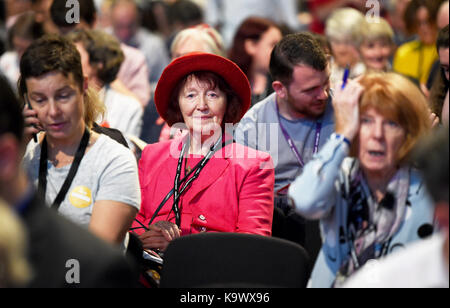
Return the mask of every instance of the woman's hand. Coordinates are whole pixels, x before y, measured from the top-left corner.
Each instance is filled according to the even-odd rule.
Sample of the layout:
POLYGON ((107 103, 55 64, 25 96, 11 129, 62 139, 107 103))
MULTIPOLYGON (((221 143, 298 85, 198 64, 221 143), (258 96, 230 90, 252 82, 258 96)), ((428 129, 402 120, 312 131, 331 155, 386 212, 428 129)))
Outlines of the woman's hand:
POLYGON ((34 110, 29 108, 27 104, 26 104, 23 110, 24 122, 25 126, 24 133, 25 143, 28 144, 28 142, 32 139, 34 134, 37 134, 43 130, 42 126, 37 117, 37 112, 34 110))
POLYGON ((351 79, 343 90, 341 86, 335 91, 335 95, 332 100, 334 108, 336 123, 336 133, 344 136, 351 141, 354 139, 358 132, 360 123, 359 114, 359 100, 364 89, 358 82, 359 78, 358 79, 351 81, 351 79))
POLYGON ((149 227, 149 231, 146 232, 139 237, 143 245, 143 249, 158 249, 164 251, 166 250, 171 241, 181 236, 181 231, 178 226, 170 222, 164 221, 159 221, 149 227))

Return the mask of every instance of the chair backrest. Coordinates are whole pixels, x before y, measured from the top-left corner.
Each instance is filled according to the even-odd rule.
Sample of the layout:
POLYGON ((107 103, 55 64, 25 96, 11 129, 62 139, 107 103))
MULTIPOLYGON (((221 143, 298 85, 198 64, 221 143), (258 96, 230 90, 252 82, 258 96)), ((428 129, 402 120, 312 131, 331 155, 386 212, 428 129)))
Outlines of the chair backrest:
POLYGON ((309 257, 306 251, 299 245, 282 239, 245 234, 225 233, 206 233, 181 237, 170 244, 164 256, 164 263, 161 278, 161 288, 208 288, 212 287, 225 288, 302 288, 306 286, 310 274, 309 257))

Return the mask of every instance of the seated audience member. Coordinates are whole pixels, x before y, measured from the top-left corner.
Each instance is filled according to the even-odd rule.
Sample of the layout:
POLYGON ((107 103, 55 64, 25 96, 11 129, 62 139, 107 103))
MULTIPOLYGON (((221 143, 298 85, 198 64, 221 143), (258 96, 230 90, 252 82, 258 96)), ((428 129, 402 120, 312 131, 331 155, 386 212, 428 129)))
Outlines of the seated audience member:
MULTIPOLYGON (((148 104, 151 97, 151 90, 150 83, 148 79, 149 71, 144 54, 136 48, 121 44, 121 47, 124 54, 125 58, 118 73, 118 78, 110 86, 123 93, 135 95, 144 107, 148 104)), ((76 29, 93 29, 96 24, 96 8, 94 0, 77 0, 79 7, 79 12, 80 23, 69 23, 66 18, 67 14, 72 14, 73 7, 66 6, 67 0, 52 0, 51 10, 50 10, 52 21, 58 26, 59 34, 66 34, 76 29)))
POLYGON ((362 61, 366 67, 366 71, 371 72, 386 72, 392 69, 390 61, 395 52, 394 33, 390 25, 385 19, 381 18, 378 23, 369 22, 365 21, 362 26, 359 48, 359 53, 362 61))
POLYGON ((329 93, 330 86, 329 81, 330 74, 327 59, 321 47, 313 36, 308 33, 299 33, 285 36, 276 46, 272 52, 270 64, 270 72, 274 80, 273 85, 275 92, 266 99, 252 107, 241 120, 236 131, 236 140, 241 143, 252 148, 269 152, 275 163, 275 189, 280 190, 296 178, 301 172, 303 165, 311 159, 316 150, 324 145, 327 139, 334 131, 334 119, 333 110, 329 93), (277 135, 282 138, 271 138, 269 129, 270 123, 276 123, 277 135), (258 125, 267 125, 265 129, 258 129, 258 125), (297 150, 290 147, 290 138, 297 150), (279 146, 273 146, 274 141, 279 146))
POLYGON ((317 222, 307 222, 293 211, 289 205, 287 195, 287 188, 303 170, 304 165, 322 148, 328 138, 334 131, 334 116, 330 93, 330 72, 327 58, 317 40, 308 33, 299 33, 285 36, 276 46, 272 52, 270 64, 270 72, 274 81, 272 85, 276 92, 252 107, 241 120, 235 132, 236 141, 257 150, 269 153, 274 161, 275 169, 275 213, 277 217, 273 222, 282 222, 274 225, 273 235, 297 242, 304 246, 313 260, 322 246, 317 222))
POLYGON ((26 257, 26 253, 27 241, 24 228, 22 224, 15 213, 10 210, 4 202, 0 199, 0 288, 23 287, 28 283, 31 277, 31 269, 26 257))
POLYGON ((430 98, 430 102, 431 110, 444 122, 448 123, 449 107, 448 103, 449 93, 449 24, 439 31, 438 37, 436 45, 439 56, 439 60, 441 68, 439 73, 434 82, 433 86, 431 90, 430 98))
POLYGON ((429 77, 432 66, 438 57, 436 52, 435 45, 437 34, 436 17, 439 6, 438 2, 443 2, 440 0, 412 0, 408 5, 405 12, 405 24, 410 34, 417 34, 418 39, 404 44, 399 47, 396 52, 393 63, 393 70, 410 78, 421 85, 422 90, 426 93, 425 86, 429 77))
POLYGON ((34 42, 25 52, 20 63, 21 76, 19 83, 20 97, 24 98, 27 105, 24 110, 27 128, 26 133, 27 141, 31 140, 33 134, 40 134, 29 145, 25 154, 24 162, 31 180, 38 188, 38 193, 50 205, 61 214, 82 226, 89 228, 92 232, 108 242, 118 244, 122 242, 140 206, 139 184, 135 158, 129 150, 108 137, 92 131, 94 120, 98 118, 105 107, 98 99, 94 90, 89 89, 83 74, 80 56, 75 46, 69 40, 53 35, 44 37, 34 42))
POLYGON ((433 208, 418 172, 405 160, 421 136, 427 135, 431 126, 426 99, 414 84, 402 76, 392 73, 374 73, 362 77, 359 81, 352 81, 343 90, 339 86, 333 100, 336 119, 336 131, 316 157, 306 165, 302 174, 290 187, 289 194, 298 213, 307 218, 320 220, 323 239, 323 246, 313 270, 310 282, 310 287, 326 287, 339 286, 368 261, 382 257, 414 241, 418 240, 422 230, 433 223, 433 208))
POLYGON ((415 159, 418 163, 427 187, 433 199, 435 206, 436 220, 441 230, 429 238, 414 244, 375 263, 369 264, 348 280, 344 287, 351 288, 449 288, 449 165, 449 126, 443 128, 434 136, 422 141, 425 144, 419 144, 415 159))
POLYGON ((327 38, 330 43, 332 55, 331 63, 331 87, 334 88, 342 81, 346 67, 350 69, 350 78, 354 78, 364 73, 365 69, 364 64, 361 62, 357 47, 357 43, 361 38, 361 27, 365 21, 364 15, 360 12, 352 8, 341 8, 332 13, 328 20, 327 18, 325 33, 327 38))
POLYGON ((180 236, 205 232, 231 232, 255 234, 270 236, 272 227, 274 171, 272 161, 268 154, 253 150, 233 142, 232 135, 226 132, 227 126, 236 124, 250 107, 251 93, 248 80, 236 64, 222 57, 206 53, 192 53, 176 59, 165 69, 159 81, 155 95, 155 101, 159 114, 170 126, 183 127, 189 132, 186 136, 169 141, 147 146, 144 151, 139 166, 142 200, 142 207, 132 228, 139 234, 144 248, 165 250, 171 241, 180 236))
POLYGON ((116 0, 112 3, 110 19, 113 33, 122 43, 140 50, 145 56, 149 72, 148 79, 150 83, 156 85, 157 82, 163 70, 170 62, 167 49, 162 38, 155 34, 148 31, 141 26, 139 10, 135 0, 116 0))
POLYGON ((229 59, 237 64, 243 70, 250 82, 252 90, 252 105, 256 104, 264 99, 274 91, 272 87, 272 80, 269 73, 270 55, 273 49, 282 38, 282 33, 279 26, 269 19, 253 17, 250 17, 243 22, 238 29, 234 37, 233 43, 228 55, 229 59))
MULTIPOLYGON (((225 49, 221 35, 215 30, 206 24, 202 24, 195 27, 186 29, 178 33, 173 40, 171 47, 171 51, 172 59, 174 59, 193 52, 202 52, 209 53, 225 57, 225 49)), ((171 130, 169 126, 163 122, 161 118, 157 120, 163 124, 164 124, 159 137, 159 141, 166 141, 182 134, 180 133, 176 135, 171 134, 171 130)))
POLYGON ((111 127, 119 130, 125 135, 136 136, 140 136, 142 125, 143 108, 138 100, 133 97, 122 94, 109 85, 115 80, 124 58, 119 42, 113 36, 98 30, 79 30, 70 33, 68 37, 75 45, 81 56, 83 71, 84 75, 88 77, 89 84, 99 91, 99 95, 106 107, 106 113, 103 119, 102 126, 111 127))
MULTIPOLYGON (((24 121, 20 105, 14 93, 5 79, 0 77, 0 92, 2 96, 0 103, 0 154, 0 197, 6 201, 22 220, 28 241, 27 259, 32 271, 32 275, 27 287, 46 288, 85 288, 132 287, 136 285, 137 277, 130 264, 126 262, 121 252, 100 240, 87 231, 62 217, 53 210, 47 207, 42 199, 38 196, 23 167, 22 162, 25 141, 24 132, 24 121), (69 271, 74 268, 69 261, 78 262, 79 274, 69 275, 70 279, 66 278, 69 271)), ((0 228, 5 226, 2 221, 0 228)), ((11 243, 10 236, 7 243, 11 243)), ((18 257, 13 260, 19 261, 18 257)))
POLYGON ((0 60, 0 70, 8 79, 14 90, 15 89, 20 75, 19 65, 20 59, 24 52, 32 42, 40 37, 44 34, 44 30, 42 24, 35 22, 35 13, 29 12, 28 13, 24 13, 19 17, 17 19, 13 26, 8 30, 8 38, 10 50, 1 55, 0 60))

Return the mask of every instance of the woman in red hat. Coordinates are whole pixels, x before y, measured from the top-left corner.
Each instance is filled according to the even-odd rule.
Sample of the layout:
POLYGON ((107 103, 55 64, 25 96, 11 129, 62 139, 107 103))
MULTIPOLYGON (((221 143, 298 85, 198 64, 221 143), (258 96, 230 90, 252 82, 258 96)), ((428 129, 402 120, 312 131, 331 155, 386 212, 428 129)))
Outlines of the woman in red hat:
POLYGON ((205 232, 236 232, 271 236, 273 205, 274 169, 270 155, 246 147, 233 142, 232 135, 225 132, 226 126, 231 127, 238 122, 250 106, 251 94, 249 83, 244 73, 232 62, 222 57, 204 53, 191 53, 175 60, 166 68, 161 77, 155 93, 155 101, 157 109, 162 118, 174 129, 184 129, 189 132, 184 137, 147 146, 143 152, 139 167, 142 202, 141 209, 132 228, 139 235, 145 249, 165 249, 172 240, 183 235, 205 232))

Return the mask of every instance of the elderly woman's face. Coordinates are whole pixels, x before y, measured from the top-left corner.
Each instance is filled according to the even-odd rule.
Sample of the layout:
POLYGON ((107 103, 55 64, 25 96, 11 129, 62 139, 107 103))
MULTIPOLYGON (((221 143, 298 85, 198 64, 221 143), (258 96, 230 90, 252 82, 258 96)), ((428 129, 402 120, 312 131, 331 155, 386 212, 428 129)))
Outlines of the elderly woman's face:
POLYGON ((179 95, 179 105, 185 123, 191 132, 201 133, 203 135, 210 135, 216 130, 221 127, 226 110, 227 104, 226 94, 218 88, 211 88, 209 84, 206 82, 199 80, 193 76, 188 78, 185 84, 181 89, 179 95))
POLYGON ((330 44, 331 46, 333 56, 336 63, 339 67, 343 68, 348 65, 352 66, 356 64, 360 59, 357 48, 353 44, 353 43, 349 41, 345 41, 331 40, 330 44))
POLYGON ((363 169, 368 174, 386 174, 396 169, 398 164, 397 155, 406 137, 406 132, 399 124, 389 119, 373 108, 368 108, 366 111, 361 113, 360 120, 359 143, 359 152, 358 156, 363 169))
POLYGON ((68 78, 59 72, 51 72, 36 78, 28 78, 26 81, 28 96, 31 106, 37 113, 38 118, 44 131, 51 137, 62 141, 65 140, 70 141, 72 137, 78 133, 84 122, 84 115, 83 94, 71 73, 68 78))
POLYGON ((370 69, 377 71, 384 71, 388 70, 389 66, 389 59, 393 52, 393 47, 387 40, 381 39, 377 39, 372 41, 366 41, 361 44, 360 49, 361 57, 365 65, 370 69))

